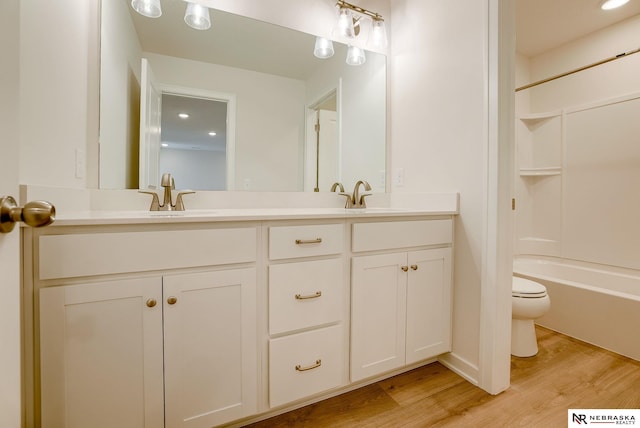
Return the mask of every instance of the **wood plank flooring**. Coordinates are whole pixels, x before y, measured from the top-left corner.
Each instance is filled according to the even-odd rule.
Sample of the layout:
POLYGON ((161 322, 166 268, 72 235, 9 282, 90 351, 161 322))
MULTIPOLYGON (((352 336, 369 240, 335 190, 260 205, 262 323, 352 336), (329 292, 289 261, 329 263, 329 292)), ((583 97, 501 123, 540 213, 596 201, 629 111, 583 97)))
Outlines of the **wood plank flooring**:
POLYGON ((472 385, 440 364, 434 363, 348 393, 250 425, 254 428, 303 427, 507 427, 531 427, 550 428, 567 426, 567 409, 572 408, 640 408, 640 362, 610 352, 540 327, 537 330, 539 353, 535 358, 511 358, 511 388, 497 396, 493 396, 472 385))

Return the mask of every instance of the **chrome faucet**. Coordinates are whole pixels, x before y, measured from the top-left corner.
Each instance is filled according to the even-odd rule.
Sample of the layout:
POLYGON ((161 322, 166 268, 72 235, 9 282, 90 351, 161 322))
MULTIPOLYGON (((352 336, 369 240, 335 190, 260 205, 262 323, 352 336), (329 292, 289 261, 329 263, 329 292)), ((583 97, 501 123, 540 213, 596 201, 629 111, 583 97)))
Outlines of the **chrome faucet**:
POLYGON ((334 183, 331 189, 332 193, 334 191, 339 187, 341 192, 340 195, 345 196, 346 200, 345 208, 350 209, 355 208, 357 209, 362 208, 366 208, 365 197, 370 195, 370 193, 360 194, 359 191, 360 186, 364 186, 365 191, 371 191, 372 189, 368 182, 363 180, 359 180, 355 186, 352 194, 344 193, 344 187, 339 183, 334 183))
POLYGON ((175 182, 173 177, 168 173, 163 173, 161 180, 161 185, 164 189, 164 196, 162 205, 159 202, 159 198, 157 192, 140 190, 139 192, 153 195, 152 196, 152 200, 150 208, 150 211, 184 211, 185 208, 182 195, 195 193, 195 191, 185 190, 178 193, 175 204, 172 202, 172 192, 175 188, 175 182))

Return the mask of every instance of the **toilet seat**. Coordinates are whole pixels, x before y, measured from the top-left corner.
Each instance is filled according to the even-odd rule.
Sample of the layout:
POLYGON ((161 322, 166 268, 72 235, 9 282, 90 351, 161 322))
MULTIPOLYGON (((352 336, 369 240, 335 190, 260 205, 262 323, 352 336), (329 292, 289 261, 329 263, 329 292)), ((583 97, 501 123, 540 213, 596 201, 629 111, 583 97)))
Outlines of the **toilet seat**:
POLYGON ((537 282, 523 278, 519 277, 513 277, 512 284, 512 297, 525 298, 542 298, 547 296, 547 291, 545 287, 541 284, 537 282))

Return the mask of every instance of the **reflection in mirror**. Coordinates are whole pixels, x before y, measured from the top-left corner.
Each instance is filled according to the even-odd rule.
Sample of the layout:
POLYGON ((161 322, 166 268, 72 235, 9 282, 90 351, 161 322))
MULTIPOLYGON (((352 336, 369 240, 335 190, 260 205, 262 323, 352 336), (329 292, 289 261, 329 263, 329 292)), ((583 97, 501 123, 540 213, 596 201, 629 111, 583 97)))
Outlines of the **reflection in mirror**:
MULTIPOLYGON (((335 55, 328 59, 314 58, 315 37, 294 30, 211 9, 211 29, 197 32, 184 24, 184 1, 164 2, 162 17, 154 19, 146 18, 132 10, 127 0, 102 1, 101 54, 100 187, 112 189, 132 188, 153 186, 163 172, 170 172, 176 179, 176 188, 198 188, 261 191, 328 191, 331 183, 338 181, 349 187, 359 179, 369 180, 375 191, 384 191, 386 123, 386 60, 384 55, 366 52, 366 63, 360 66, 346 66, 346 46, 335 43, 335 55), (151 114, 139 111, 146 98, 141 64, 144 57, 152 69, 161 96, 180 94, 174 88, 186 89, 193 97, 198 91, 227 94, 233 97, 235 102, 227 105, 227 116, 235 116, 235 123, 227 123, 227 140, 225 161, 218 156, 216 166, 209 164, 202 167, 216 176, 214 185, 195 183, 187 173, 198 170, 192 162, 166 164, 161 160, 163 149, 158 149, 157 157, 149 148, 155 140, 159 146, 162 132, 145 122, 151 114), (332 111, 333 119, 318 113, 319 118, 335 129, 333 140, 325 150, 320 146, 309 114, 318 110, 332 111), (334 108, 320 108, 319 102, 333 92, 335 101, 334 108), (233 136, 232 150, 228 150, 233 136)), ((159 109, 157 128, 167 127, 159 109)))
POLYGON ((196 190, 226 190, 226 152, 227 148, 226 137, 227 111, 227 102, 223 100, 210 99, 164 93, 162 97, 161 144, 159 160, 159 171, 172 171, 173 175, 180 177, 181 188, 196 190))

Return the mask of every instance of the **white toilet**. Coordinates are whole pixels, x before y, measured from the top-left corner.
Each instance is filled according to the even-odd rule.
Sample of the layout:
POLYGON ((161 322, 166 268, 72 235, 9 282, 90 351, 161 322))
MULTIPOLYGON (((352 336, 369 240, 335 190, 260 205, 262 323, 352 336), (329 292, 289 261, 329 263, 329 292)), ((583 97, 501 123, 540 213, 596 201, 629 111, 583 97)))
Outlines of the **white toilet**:
POLYGON ((538 282, 514 276, 512 282, 512 321, 511 344, 511 354, 518 357, 529 357, 537 354, 538 349, 533 320, 542 316, 550 309, 550 299, 544 286, 538 282))

